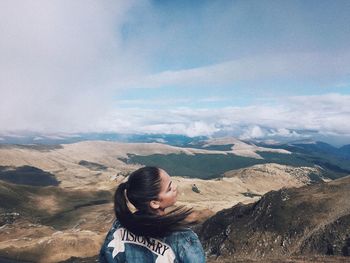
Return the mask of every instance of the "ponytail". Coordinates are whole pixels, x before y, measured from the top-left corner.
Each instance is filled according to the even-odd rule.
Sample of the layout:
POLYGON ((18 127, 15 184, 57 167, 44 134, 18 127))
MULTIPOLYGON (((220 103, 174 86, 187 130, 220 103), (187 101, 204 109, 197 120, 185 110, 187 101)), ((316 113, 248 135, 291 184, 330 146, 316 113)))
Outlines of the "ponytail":
POLYGON ((127 204, 127 200, 125 195, 125 191, 127 188, 127 183, 125 182, 119 185, 115 193, 114 200, 114 206, 116 217, 122 222, 127 222, 131 219, 133 215, 129 208, 127 204))

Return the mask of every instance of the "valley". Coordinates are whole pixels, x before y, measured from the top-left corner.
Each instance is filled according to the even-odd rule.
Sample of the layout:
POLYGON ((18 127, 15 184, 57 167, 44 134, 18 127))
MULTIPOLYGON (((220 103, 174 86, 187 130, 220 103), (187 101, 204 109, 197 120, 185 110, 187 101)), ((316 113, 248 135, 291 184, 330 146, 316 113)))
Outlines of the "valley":
MULTIPOLYGON (((19 262, 61 262, 74 257, 94 260, 105 235, 114 219, 112 202, 114 191, 130 172, 144 165, 156 165, 168 171, 179 188, 178 204, 192 207, 196 210, 193 216, 201 222, 196 228, 210 257, 208 262, 212 261, 215 250, 210 238, 216 236, 207 224, 229 209, 236 211, 249 211, 254 203, 264 200, 275 191, 289 191, 279 189, 308 189, 314 185, 327 185, 337 178, 347 177, 347 163, 337 168, 333 160, 333 166, 326 167, 313 163, 296 152, 280 148, 270 148, 226 139, 203 143, 198 141, 193 147, 183 147, 154 142, 146 143, 128 143, 97 141, 87 141, 70 144, 54 145, 1 145, 0 153, 0 257, 7 260, 15 259, 19 262)), ((305 251, 316 254, 324 254, 322 250, 315 251, 305 247, 299 254, 305 251)), ((220 251, 221 256, 214 262, 225 262, 225 257, 231 256, 220 251)), ((264 252, 267 258, 285 255, 277 252, 270 254, 264 252)), ((343 215, 347 215, 349 209, 344 206, 343 215)), ((236 260, 248 255, 238 254, 236 260)), ((249 254, 252 261, 257 254, 249 254)), ((337 198, 344 196, 344 190, 337 198)))

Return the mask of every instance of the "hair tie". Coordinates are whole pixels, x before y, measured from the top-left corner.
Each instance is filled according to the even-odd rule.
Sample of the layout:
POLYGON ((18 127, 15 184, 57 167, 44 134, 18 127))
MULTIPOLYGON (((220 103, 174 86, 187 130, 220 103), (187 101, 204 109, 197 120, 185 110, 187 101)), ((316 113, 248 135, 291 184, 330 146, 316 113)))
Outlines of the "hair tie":
POLYGON ((130 186, 129 182, 125 182, 124 194, 127 200, 129 200, 128 196, 129 192, 129 188, 130 186))

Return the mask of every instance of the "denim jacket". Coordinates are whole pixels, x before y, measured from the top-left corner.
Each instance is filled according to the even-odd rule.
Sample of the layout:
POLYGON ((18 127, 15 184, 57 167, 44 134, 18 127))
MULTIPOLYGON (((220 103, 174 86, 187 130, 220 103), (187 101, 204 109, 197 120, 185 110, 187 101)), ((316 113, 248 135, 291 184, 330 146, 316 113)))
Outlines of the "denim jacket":
POLYGON ((122 263, 126 262, 133 263, 205 263, 205 255, 202 247, 197 235, 192 230, 188 229, 183 231, 173 232, 172 234, 161 239, 149 238, 148 239, 142 236, 137 236, 120 225, 119 221, 115 221, 111 229, 108 233, 100 251, 99 259, 101 263, 122 263))

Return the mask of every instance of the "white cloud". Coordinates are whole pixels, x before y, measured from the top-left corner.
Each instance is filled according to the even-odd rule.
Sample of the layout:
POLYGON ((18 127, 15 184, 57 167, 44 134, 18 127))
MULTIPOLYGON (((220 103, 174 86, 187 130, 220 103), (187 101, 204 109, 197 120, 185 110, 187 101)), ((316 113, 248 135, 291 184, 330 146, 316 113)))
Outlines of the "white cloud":
POLYGON ((47 1, 43 0, 29 1, 4 0, 0 2, 0 90, 1 94, 0 115, 1 130, 71 131, 78 131, 90 129, 89 123, 93 122, 113 106, 112 96, 119 81, 139 73, 139 55, 133 53, 126 48, 122 47, 121 27, 128 18, 128 11, 136 5, 142 5, 142 1, 75 1, 61 0, 47 1))
POLYGON ((214 133, 219 130, 219 129, 214 126, 204 122, 196 121, 197 122, 189 123, 171 123, 159 124, 145 125, 142 130, 146 133, 155 133, 176 134, 183 134, 191 137, 205 135, 210 135, 214 133))
POLYGON ((271 130, 268 134, 268 136, 273 137, 273 136, 290 137, 294 137, 296 138, 304 136, 300 134, 295 131, 284 128, 278 128, 280 129, 275 129, 271 130))
POLYGON ((285 99, 276 99, 276 105, 259 105, 244 107, 229 107, 213 109, 192 109, 188 108, 166 109, 162 110, 156 109, 141 109, 137 108, 119 109, 100 122, 98 127, 105 131, 110 131, 132 133, 177 133, 191 135, 211 135, 221 131, 230 132, 248 138, 260 138, 265 136, 298 137, 303 136, 295 130, 313 130, 320 133, 334 133, 340 135, 350 135, 350 113, 350 96, 335 94, 327 94, 329 95, 292 97, 285 99))
POLYGON ((266 134, 259 126, 255 125, 253 127, 249 127, 249 128, 244 130, 242 135, 239 136, 239 138, 243 140, 252 139, 262 138, 266 136, 266 134))

